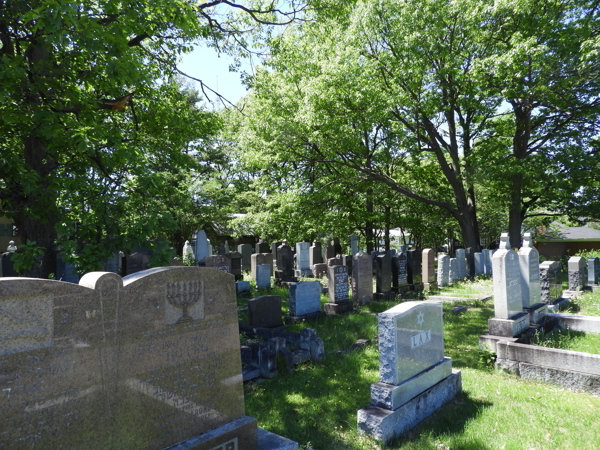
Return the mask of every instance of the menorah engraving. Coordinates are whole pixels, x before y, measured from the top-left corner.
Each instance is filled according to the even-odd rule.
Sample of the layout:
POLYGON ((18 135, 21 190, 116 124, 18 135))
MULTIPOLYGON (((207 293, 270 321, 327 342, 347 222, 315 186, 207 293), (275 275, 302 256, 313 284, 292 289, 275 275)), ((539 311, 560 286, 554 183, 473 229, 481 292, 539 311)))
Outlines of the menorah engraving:
POLYGON ((202 295, 202 280, 193 280, 191 281, 187 281, 168 283, 166 288, 167 292, 166 297, 168 303, 177 308, 181 308, 183 311, 182 317, 177 320, 176 324, 193 321, 194 319, 188 315, 188 308, 197 303, 200 299, 202 295))

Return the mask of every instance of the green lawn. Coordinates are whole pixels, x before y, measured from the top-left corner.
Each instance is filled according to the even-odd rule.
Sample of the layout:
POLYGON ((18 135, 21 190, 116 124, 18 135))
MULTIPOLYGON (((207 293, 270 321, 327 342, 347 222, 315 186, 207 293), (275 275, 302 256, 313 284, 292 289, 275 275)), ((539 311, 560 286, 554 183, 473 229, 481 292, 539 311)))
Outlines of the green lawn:
MULTIPOLYGON (((530 382, 480 366, 479 335, 486 332, 488 318, 493 316, 493 305, 474 301, 444 304, 445 340, 445 354, 453 358, 453 367, 461 370, 463 391, 459 396, 390 446, 394 449, 472 450, 553 449, 595 449, 599 447, 600 425, 600 398, 581 393, 575 393, 547 384, 530 382), (469 308, 465 314, 455 316, 449 310, 458 304, 466 304, 469 308)), ((329 450, 343 449, 354 450, 381 449, 380 443, 357 432, 356 419, 357 410, 370 404, 370 385, 379 380, 379 354, 376 342, 377 318, 375 314, 393 306, 397 302, 374 302, 349 315, 328 317, 288 327, 289 331, 297 331, 305 327, 315 328, 325 343, 326 357, 323 362, 301 364, 293 374, 282 373, 276 377, 259 384, 247 383, 245 387, 245 406, 247 414, 258 419, 259 426, 299 442, 302 449, 329 450), (358 338, 371 339, 371 344, 364 349, 336 355, 335 350, 347 348, 358 338)), ((285 289, 276 288, 271 291, 284 297, 288 294, 285 289)), ((287 301, 282 301, 282 312, 287 314, 287 301)))
POLYGON ((582 293, 580 297, 569 301, 569 306, 563 311, 560 313, 569 314, 596 316, 600 316, 600 291, 592 292, 587 291, 582 293))

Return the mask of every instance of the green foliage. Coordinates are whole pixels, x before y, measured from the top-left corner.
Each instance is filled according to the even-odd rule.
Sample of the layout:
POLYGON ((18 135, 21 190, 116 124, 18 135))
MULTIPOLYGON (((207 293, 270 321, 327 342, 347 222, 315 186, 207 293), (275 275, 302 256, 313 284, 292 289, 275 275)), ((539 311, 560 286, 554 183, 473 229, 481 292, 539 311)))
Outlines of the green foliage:
POLYGON ((18 251, 12 254, 11 258, 13 263, 13 269, 19 274, 23 274, 25 270, 29 270, 41 263, 41 257, 44 253, 44 248, 40 246, 37 246, 35 241, 29 241, 28 243, 20 245, 18 251))
POLYGON ((493 352, 490 347, 486 344, 481 344, 479 350, 479 364, 481 369, 490 370, 495 368, 495 364, 497 357, 496 352, 493 352))

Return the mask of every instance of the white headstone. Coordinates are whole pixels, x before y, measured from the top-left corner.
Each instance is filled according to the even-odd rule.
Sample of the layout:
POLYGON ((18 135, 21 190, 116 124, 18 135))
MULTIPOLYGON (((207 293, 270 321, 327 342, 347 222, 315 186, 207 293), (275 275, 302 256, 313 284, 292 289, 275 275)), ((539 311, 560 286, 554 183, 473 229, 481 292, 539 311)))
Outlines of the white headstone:
POLYGON ((311 275, 312 271, 310 265, 309 254, 309 250, 310 244, 307 242, 300 242, 296 244, 296 260, 297 268, 302 276, 307 275, 311 275))
POLYGON ((519 259, 517 253, 511 249, 509 239, 508 233, 502 233, 500 245, 500 249, 495 252, 492 258, 493 272, 493 285, 495 317, 502 319, 509 319, 513 316, 523 312, 523 305, 521 289, 521 281, 519 259))
POLYGON ((457 270, 458 280, 463 281, 466 276, 466 256, 465 249, 457 249, 456 252, 457 270))
POLYGON ((540 302, 540 280, 539 253, 533 245, 531 233, 524 233, 523 245, 518 254, 519 260, 521 279, 521 287, 523 307, 529 307, 540 302))
POLYGON ((448 255, 440 255, 438 258, 438 273, 437 278, 439 287, 443 287, 448 286, 449 282, 450 259, 448 255))

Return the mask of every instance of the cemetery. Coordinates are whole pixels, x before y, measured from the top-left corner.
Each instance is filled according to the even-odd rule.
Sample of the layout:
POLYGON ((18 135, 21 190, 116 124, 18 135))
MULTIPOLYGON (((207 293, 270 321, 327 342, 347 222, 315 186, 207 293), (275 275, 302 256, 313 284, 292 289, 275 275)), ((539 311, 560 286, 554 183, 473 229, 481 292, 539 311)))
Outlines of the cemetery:
POLYGON ((0 450, 587 450, 600 448, 600 84, 600 9, 597 1, 298 0, 110 1, 4 0, 0 17, 0 336, 0 450))

